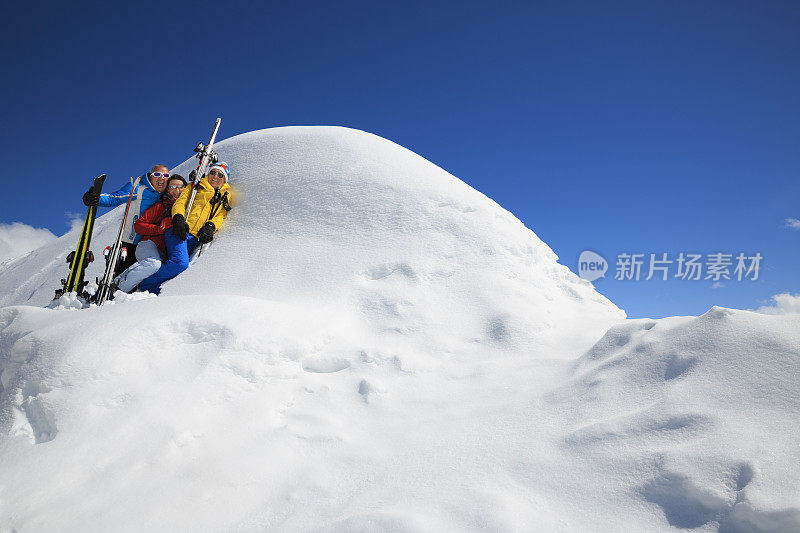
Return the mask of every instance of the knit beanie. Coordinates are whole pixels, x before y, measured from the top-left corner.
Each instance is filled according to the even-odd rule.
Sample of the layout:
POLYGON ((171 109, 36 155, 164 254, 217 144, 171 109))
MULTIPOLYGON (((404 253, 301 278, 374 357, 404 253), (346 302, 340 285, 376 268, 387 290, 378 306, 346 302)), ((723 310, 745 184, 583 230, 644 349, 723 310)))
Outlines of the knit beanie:
POLYGON ((222 172, 225 178, 226 184, 229 179, 229 168, 226 162, 216 162, 209 168, 209 172, 214 169, 222 172))

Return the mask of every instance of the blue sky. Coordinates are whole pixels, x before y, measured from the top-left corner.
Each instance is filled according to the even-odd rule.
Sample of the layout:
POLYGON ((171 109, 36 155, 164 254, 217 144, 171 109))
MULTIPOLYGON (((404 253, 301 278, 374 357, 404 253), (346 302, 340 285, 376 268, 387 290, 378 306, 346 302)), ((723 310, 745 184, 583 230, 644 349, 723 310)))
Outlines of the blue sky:
POLYGON ((66 212, 84 212, 79 199, 93 176, 106 172, 113 187, 157 161, 176 164, 188 158, 195 143, 206 137, 215 117, 223 116, 222 138, 261 128, 291 125, 342 125, 376 133, 419 153, 497 201, 537 233, 575 271, 581 250, 596 250, 611 262, 611 272, 595 286, 633 317, 704 313, 711 305, 756 308, 775 293, 800 291, 800 231, 785 226, 785 219, 800 217, 800 3, 794 2, 334 2, 198 2, 19 4, 7 7, 2 49, 6 75, 0 91, 6 199, 0 223, 21 222, 62 234, 67 228, 66 212), (710 281, 614 281, 615 256, 621 253, 761 253, 764 258, 758 281, 730 281, 715 289, 710 281))

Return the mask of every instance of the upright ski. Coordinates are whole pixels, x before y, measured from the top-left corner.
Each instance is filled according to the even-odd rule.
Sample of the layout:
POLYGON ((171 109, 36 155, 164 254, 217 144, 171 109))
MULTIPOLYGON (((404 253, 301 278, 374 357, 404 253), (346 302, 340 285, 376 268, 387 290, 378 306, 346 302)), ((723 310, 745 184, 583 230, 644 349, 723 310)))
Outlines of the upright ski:
POLYGON ((132 184, 124 212, 122 221, 115 241, 110 250, 107 260, 105 272, 102 280, 98 280, 98 288, 93 300, 97 305, 101 305, 112 295, 112 281, 114 272, 119 255, 123 231, 125 227, 133 195, 137 188, 141 178, 140 176, 135 179, 130 177, 132 184))
MULTIPOLYGON (((67 257, 67 261, 70 265, 69 274, 67 278, 61 280, 62 288, 55 291, 55 299, 59 298, 66 293, 75 292, 84 297, 88 296, 83 294, 86 283, 84 279, 85 275, 85 270, 89 263, 93 261, 94 257, 89 248, 90 246, 94 223, 96 218, 97 205, 88 208, 76 250, 72 251, 67 257)), ((106 177, 106 173, 94 179, 92 190, 93 193, 99 195, 106 177)))
POLYGON ((190 186, 192 190, 191 195, 186 210, 186 217, 187 221, 196 195, 195 182, 203 177, 209 164, 217 162, 218 158, 216 153, 213 150, 215 139, 221 123, 221 118, 217 118, 208 144, 204 145, 200 142, 193 151, 197 152, 196 156, 199 160, 198 168, 190 173, 190 186))

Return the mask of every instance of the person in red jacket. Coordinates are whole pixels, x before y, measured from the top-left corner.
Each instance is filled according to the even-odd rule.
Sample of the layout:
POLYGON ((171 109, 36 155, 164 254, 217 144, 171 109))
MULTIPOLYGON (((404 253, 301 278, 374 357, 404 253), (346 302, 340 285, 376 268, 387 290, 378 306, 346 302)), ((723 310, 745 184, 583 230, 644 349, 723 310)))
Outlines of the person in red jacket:
POLYGON ((166 188, 159 201, 146 210, 134 223, 134 231, 143 237, 136 247, 136 262, 128 268, 114 280, 118 289, 127 293, 132 291, 140 282, 154 273, 159 269, 166 252, 164 234, 172 225, 171 209, 173 204, 180 195, 187 182, 182 176, 176 174, 169 177, 166 188))

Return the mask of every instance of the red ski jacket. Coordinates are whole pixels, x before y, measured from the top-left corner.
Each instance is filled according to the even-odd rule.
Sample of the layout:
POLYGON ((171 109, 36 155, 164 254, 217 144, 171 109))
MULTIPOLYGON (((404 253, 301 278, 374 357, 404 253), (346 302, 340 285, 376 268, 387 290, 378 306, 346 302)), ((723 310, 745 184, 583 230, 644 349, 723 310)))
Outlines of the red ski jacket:
POLYGON ((142 235, 142 240, 152 240, 162 253, 166 253, 166 248, 164 238, 164 234, 172 225, 171 213, 172 205, 166 198, 162 198, 161 200, 149 208, 138 218, 134 224, 134 229, 137 234, 142 235))

